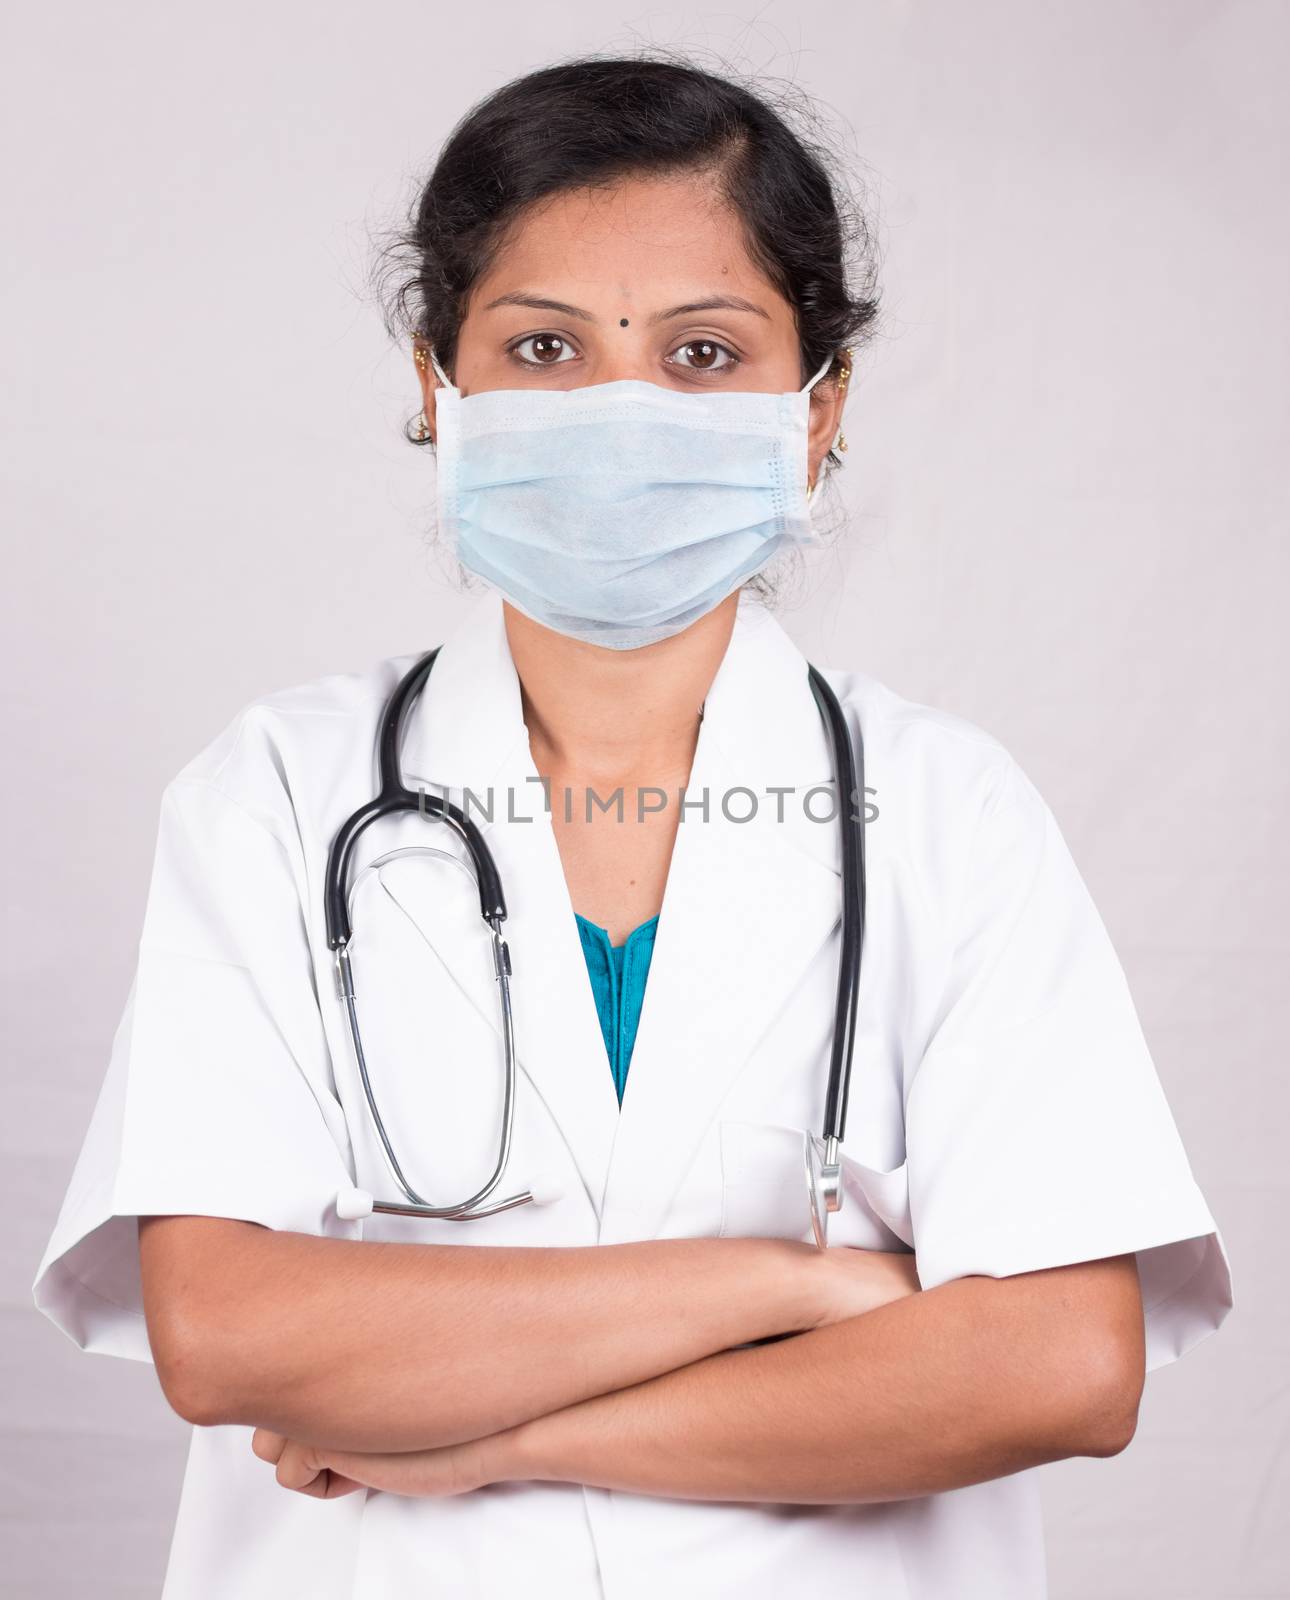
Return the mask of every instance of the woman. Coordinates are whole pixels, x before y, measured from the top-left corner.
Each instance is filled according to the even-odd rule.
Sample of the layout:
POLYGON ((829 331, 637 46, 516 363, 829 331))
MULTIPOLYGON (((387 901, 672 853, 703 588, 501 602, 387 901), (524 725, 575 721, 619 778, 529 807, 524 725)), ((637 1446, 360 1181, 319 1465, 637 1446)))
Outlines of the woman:
POLYGON ((399 773, 426 804, 365 830, 346 872, 363 1055, 407 1189, 444 1207, 485 1187, 507 1111, 497 973, 462 848, 430 797, 448 798, 475 821, 505 884, 517 1065, 509 1167, 491 1196, 535 1199, 468 1220, 372 1211, 362 1192, 399 1204, 337 988, 326 890, 329 844, 372 795, 380 718, 414 657, 256 702, 167 789, 136 983, 79 1165, 35 1286, 38 1304, 84 1348, 154 1360, 167 1398, 196 1427, 165 1594, 175 1597, 563 1596, 851 1594, 1032 1600, 1046 1589, 1034 1467, 1072 1455, 1113 1455, 1131 1440, 1144 1376, 1218 1327, 1231 1303, 1228 1259, 1165 1104, 1116 956, 1046 804, 996 739, 853 671, 825 673, 865 761, 867 911, 841 1192, 824 1251, 812 1242, 802 1135, 823 1128, 841 941, 837 762, 801 654, 747 584, 773 556, 810 538, 808 496, 836 463, 850 362, 877 310, 847 279, 845 215, 821 160, 764 99, 680 61, 587 59, 529 74, 478 104, 451 135, 415 211, 407 306, 445 537, 488 587, 444 645, 402 726, 399 773))

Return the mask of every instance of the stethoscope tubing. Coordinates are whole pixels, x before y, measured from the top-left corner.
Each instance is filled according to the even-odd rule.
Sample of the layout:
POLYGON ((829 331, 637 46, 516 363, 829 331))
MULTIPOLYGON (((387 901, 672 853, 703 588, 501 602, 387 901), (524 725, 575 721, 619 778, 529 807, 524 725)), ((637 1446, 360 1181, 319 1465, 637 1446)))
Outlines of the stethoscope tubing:
POLYGON ((824 1111, 824 1139, 835 1150, 844 1140, 855 1038, 866 911, 865 805, 863 740, 858 734, 853 746, 842 707, 824 677, 813 665, 807 668, 811 689, 830 736, 838 795, 841 855, 842 931, 829 1078, 824 1111))

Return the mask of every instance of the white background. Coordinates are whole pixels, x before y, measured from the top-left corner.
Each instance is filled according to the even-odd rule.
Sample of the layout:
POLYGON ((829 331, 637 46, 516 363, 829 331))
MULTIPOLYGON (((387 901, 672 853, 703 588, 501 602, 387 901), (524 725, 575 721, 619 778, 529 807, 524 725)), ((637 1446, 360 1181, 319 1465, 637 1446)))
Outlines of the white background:
POLYGON ((250 697, 435 642, 462 602, 428 540, 433 464, 399 436, 417 401, 408 353, 390 347, 364 286, 376 230, 397 221, 452 122, 505 78, 577 52, 670 43, 817 95, 865 185, 882 253, 884 328, 853 381, 834 507, 850 521, 781 616, 816 662, 868 670, 902 693, 966 715, 1007 744, 1053 806, 1118 948, 1192 1165, 1231 1250, 1238 1308, 1220 1334, 1149 1381, 1137 1439, 1118 1458, 1063 1462, 1044 1471, 1053 1600, 1270 1600, 1290 1594, 1286 1380, 1287 656, 1287 6, 1280 3, 810 0, 690 13, 595 4, 228 3, 41 6, 10 11, 3 40, 3 443, 6 906, 2 1273, 4 1482, 0 1560, 15 1595, 130 1600, 159 1591, 189 1429, 167 1409, 150 1367, 82 1355, 31 1308, 30 1284, 84 1131, 132 970, 162 786, 250 697))

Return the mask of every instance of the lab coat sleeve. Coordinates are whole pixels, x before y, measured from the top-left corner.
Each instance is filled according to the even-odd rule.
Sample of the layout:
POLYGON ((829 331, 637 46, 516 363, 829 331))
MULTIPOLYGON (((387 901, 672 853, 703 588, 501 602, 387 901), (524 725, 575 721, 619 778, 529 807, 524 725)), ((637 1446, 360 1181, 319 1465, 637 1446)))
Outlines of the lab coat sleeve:
POLYGON ((1001 770, 980 815, 951 930, 948 981, 906 1097, 906 1138, 911 1217, 920 1282, 925 1289, 965 1275, 1004 1276, 1133 1252, 1141 1275, 1148 1371, 1178 1358, 1221 1324, 1232 1306, 1230 1267, 1224 1242, 1193 1174, 1141 1029, 1120 962, 1049 807, 1014 761, 1001 770))
POLYGON ((182 1213, 243 1219, 279 1230, 361 1238, 361 1223, 339 1221, 332 1206, 338 1189, 350 1181, 343 1117, 334 1092, 302 908, 303 874, 287 833, 210 783, 179 778, 164 795, 158 842, 135 979, 77 1164, 32 1289, 38 1307, 85 1350, 151 1361, 141 1298, 137 1219, 148 1214, 182 1213))

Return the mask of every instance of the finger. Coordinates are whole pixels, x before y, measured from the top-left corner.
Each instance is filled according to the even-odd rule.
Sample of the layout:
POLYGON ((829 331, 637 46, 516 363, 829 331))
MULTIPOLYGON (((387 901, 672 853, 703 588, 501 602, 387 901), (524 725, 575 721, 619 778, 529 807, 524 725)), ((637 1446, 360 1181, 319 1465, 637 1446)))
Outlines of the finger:
POLYGON ((288 1441, 278 1463, 277 1480, 282 1486, 311 1497, 330 1499, 350 1494, 366 1487, 362 1482, 346 1476, 332 1467, 332 1452, 317 1446, 309 1446, 288 1441))
POLYGON ((433 1472, 427 1470, 422 1457, 433 1452, 409 1452, 403 1453, 329 1451, 326 1456, 329 1470, 346 1481, 363 1488, 412 1495, 433 1492, 422 1486, 433 1481, 433 1472))
POLYGON ((288 1441, 278 1460, 276 1475, 278 1483, 285 1488, 310 1493, 319 1493, 320 1489, 315 1487, 317 1479, 326 1471, 315 1447, 288 1441))
POLYGON ((327 1450, 327 1471, 331 1481, 330 1496, 337 1494, 352 1494, 356 1490, 386 1490, 393 1494, 423 1494, 428 1492, 421 1487, 427 1478, 418 1461, 419 1451, 401 1451, 327 1450))
POLYGON ((279 1459, 288 1442, 286 1437, 264 1428, 257 1427, 252 1435, 251 1448, 258 1458, 267 1462, 276 1463, 279 1459))
POLYGON ((355 1492, 366 1491, 367 1486, 356 1480, 347 1477, 332 1468, 328 1468, 322 1476, 326 1481, 321 1498, 338 1498, 355 1492))
POLYGON ((411 1452, 349 1452, 328 1450, 323 1457, 330 1471, 359 1486, 413 1497, 446 1497, 462 1493, 480 1486, 477 1478, 471 1476, 463 1450, 456 1445, 411 1452))
POLYGON ((365 1487, 327 1469, 323 1469, 309 1483, 294 1491, 313 1498, 328 1499, 337 1498, 354 1492, 365 1487))

